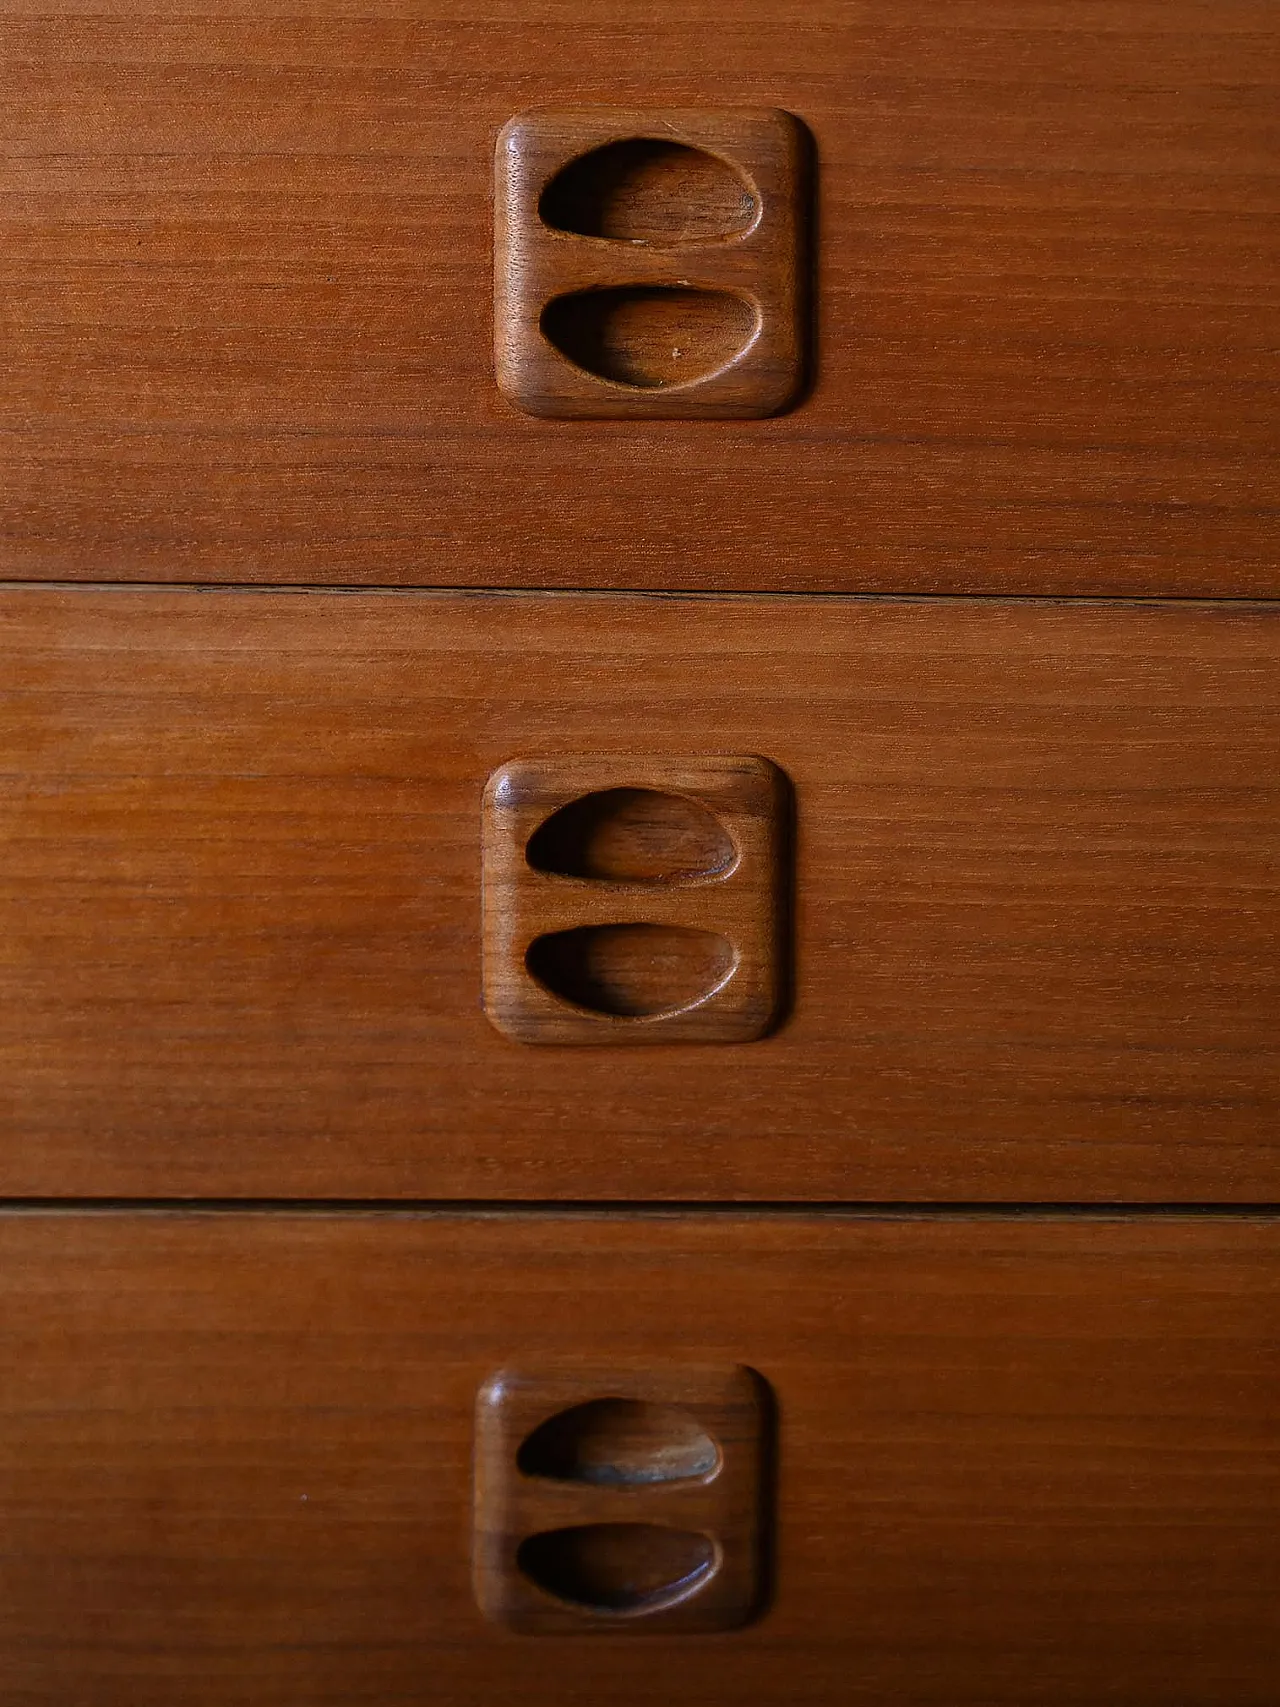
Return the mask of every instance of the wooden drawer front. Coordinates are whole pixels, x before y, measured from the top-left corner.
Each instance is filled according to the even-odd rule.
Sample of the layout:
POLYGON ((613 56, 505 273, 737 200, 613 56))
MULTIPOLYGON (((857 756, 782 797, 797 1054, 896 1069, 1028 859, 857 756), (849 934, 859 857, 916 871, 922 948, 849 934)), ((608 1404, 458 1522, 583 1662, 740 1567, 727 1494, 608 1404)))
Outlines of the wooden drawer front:
POLYGON ((6 803, 3 862, 0 1189, 9 1194, 923 1199, 1267 1201, 1280 1199, 1276 835, 1280 814, 1280 630, 1275 607, 427 595, 335 596, 33 590, 0 596, 6 803), (762 1042, 561 1049, 500 1036, 481 1011, 481 796, 486 777, 505 762, 566 753, 759 754, 791 779, 797 818, 792 1018, 762 1042))
MULTIPOLYGON (((316 0, 299 11, 229 0, 178 8, 146 0, 23 0, 0 19, 9 155, 0 267, 10 330, 0 405, 0 575, 49 578, 1136 594, 1275 594, 1276 8, 1273 0, 749 0, 655 5, 621 17, 597 0, 316 0), (783 108, 808 127, 817 161, 816 359, 811 394, 768 421, 542 421, 502 401, 493 375, 494 142, 514 114, 585 105, 664 114, 668 109, 783 108)), ((618 243, 624 284, 650 252, 618 243)))
POLYGON ((845 1218, 275 1215, 31 1213, 0 1219, 3 1359, 0 1653, 7 1700, 25 1707, 337 1707, 418 1703, 697 1704, 1049 1707, 1269 1707, 1276 1690, 1276 1609, 1280 1593, 1280 1231, 1273 1220, 864 1220, 845 1218), (751 1365, 771 1386, 779 1408, 772 1605, 752 1626, 719 1636, 515 1635, 482 1619, 472 1596, 469 1555, 472 1418, 480 1386, 514 1359, 564 1378, 604 1362, 643 1381, 685 1362, 751 1365))

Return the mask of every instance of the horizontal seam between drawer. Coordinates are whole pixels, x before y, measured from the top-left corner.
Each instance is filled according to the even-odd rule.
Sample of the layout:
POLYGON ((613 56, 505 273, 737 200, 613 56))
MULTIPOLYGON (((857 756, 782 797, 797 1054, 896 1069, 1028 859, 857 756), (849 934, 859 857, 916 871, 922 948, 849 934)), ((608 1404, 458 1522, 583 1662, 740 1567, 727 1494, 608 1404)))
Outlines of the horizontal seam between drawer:
POLYGON ((641 1200, 546 1200, 235 1197, 42 1197, 0 1198, 0 1215, 191 1213, 215 1215, 271 1215, 453 1217, 580 1219, 625 1217, 657 1219, 698 1215, 718 1218, 974 1220, 1012 1221, 1034 1219, 1105 1221, 1239 1219, 1280 1220, 1280 1203, 1088 1203, 1045 1201, 1009 1203, 856 1202, 641 1200))
POLYGON ((1237 609, 1280 612, 1280 591, 1273 597, 1250 594, 1083 594, 1002 592, 936 593, 885 590, 865 591, 753 588, 695 588, 565 587, 360 583, 103 580, 37 580, 0 578, 0 592, 167 594, 260 596, 400 597, 424 599, 467 598, 492 601, 623 600, 665 602, 771 601, 876 604, 970 605, 987 604, 1057 607, 1237 609))

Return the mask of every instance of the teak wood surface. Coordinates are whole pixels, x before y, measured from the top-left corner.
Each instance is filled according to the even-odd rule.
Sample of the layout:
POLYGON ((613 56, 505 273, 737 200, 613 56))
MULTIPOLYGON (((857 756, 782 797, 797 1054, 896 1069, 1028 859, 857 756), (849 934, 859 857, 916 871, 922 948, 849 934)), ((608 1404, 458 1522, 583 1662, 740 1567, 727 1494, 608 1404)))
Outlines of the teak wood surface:
POLYGON ((790 789, 782 773, 760 757, 645 759, 630 751, 506 763, 487 780, 483 809, 483 1007, 501 1032, 524 1043, 623 1047, 643 1043, 746 1043, 765 1035, 777 1019, 787 980, 791 874, 790 789), (664 844, 678 859, 693 849, 700 829, 711 864, 685 871, 662 868, 664 844), (611 836, 615 873, 572 869, 607 851, 611 836), (565 827, 576 809, 580 828, 565 827))
POLYGON ((5 765, 0 960, 3 1193, 521 1198, 1270 1201, 1280 1198, 1277 1044, 1280 606, 397 593, 371 595, 35 589, 0 596, 5 765), (794 982, 788 1021, 758 1043, 565 1050, 512 1042, 481 1011, 481 814, 485 779, 511 759, 632 750, 640 760, 754 752, 781 767, 796 795, 794 982))
POLYGON ((805 372, 810 270, 810 139, 793 117, 776 109, 596 107, 536 111, 511 121, 499 135, 495 164, 495 378, 504 395, 528 414, 555 418, 761 418, 795 401, 805 372), (665 208, 676 230, 654 231, 655 215, 665 208))
POLYGON ((737 1629, 763 1614, 770 1590, 764 1579, 772 1542, 775 1403, 766 1382, 743 1365, 694 1366, 666 1349, 647 1370, 629 1366, 504 1366, 482 1384, 476 1401, 473 1584, 477 1603, 492 1620, 528 1633, 641 1634, 689 1633, 737 1629), (539 1449, 550 1429, 564 1442, 577 1437, 584 1450, 576 1454, 539 1449))
POLYGON ((873 1220, 837 1216, 624 1218, 190 1214, 11 1214, 0 1219, 0 1365, 23 1374, 0 1385, 0 1662, 8 1707, 543 1707, 1029 1707, 1272 1707, 1280 1572, 1280 1228, 1272 1218, 873 1220), (767 1378, 778 1400, 776 1569, 773 1606, 748 1629, 706 1637, 517 1636, 483 1621, 470 1586, 472 1423, 478 1389, 513 1358, 584 1379, 602 1362, 652 1374, 679 1363, 746 1363, 767 1378))
POLYGON ((0 575, 18 578, 1273 596, 1279 474, 1275 385, 1280 11, 1273 0, 642 0, 289 0, 2 0, 0 136, 8 150, 0 212, 0 284, 10 325, 0 406, 0 575), (818 199, 814 388, 791 414, 760 422, 550 422, 531 419, 499 397, 492 366, 492 149, 503 124, 531 108, 593 104, 642 108, 760 105, 794 112, 816 138, 818 199))

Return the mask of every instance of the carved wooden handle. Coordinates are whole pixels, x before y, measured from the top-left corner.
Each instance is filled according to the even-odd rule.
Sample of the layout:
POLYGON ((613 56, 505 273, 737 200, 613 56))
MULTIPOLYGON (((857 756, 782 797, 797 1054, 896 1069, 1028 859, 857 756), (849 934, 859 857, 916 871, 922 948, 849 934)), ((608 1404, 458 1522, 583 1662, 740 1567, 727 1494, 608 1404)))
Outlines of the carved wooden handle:
POLYGON ((495 1026, 514 1039, 535 1043, 743 1042, 759 1037, 775 1023, 784 995, 785 856, 789 793, 784 776, 768 761, 754 757, 648 759, 605 754, 512 762, 491 776, 484 798, 484 1007, 495 1026))
POLYGON ((776 109, 660 110, 582 108, 533 112, 511 120, 499 137, 496 165, 496 372, 502 393, 528 414, 565 417, 757 417, 777 412, 796 399, 805 373, 806 261, 809 136, 796 119, 776 109))
POLYGON ((633 1369, 576 1370, 560 1374, 505 1370, 486 1383, 478 1399, 474 1563, 476 1598, 489 1617, 530 1633, 642 1629, 661 1634, 733 1628, 758 1612, 765 1592, 772 1405, 767 1385, 751 1369, 676 1368, 654 1373, 633 1369))

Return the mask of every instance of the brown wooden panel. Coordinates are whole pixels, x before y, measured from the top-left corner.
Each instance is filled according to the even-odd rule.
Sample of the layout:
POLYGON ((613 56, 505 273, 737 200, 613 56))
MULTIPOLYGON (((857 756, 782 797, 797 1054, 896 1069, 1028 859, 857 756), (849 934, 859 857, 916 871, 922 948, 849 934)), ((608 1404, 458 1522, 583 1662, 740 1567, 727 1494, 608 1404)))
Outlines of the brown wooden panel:
POLYGON ((354 595, 35 590, 0 598, 5 770, 0 942, 0 1190, 10 1193, 416 1196, 1267 1201, 1280 1198, 1277 1046, 1280 633, 1276 607, 413 594, 354 595), (755 753, 778 763, 794 784, 797 818, 794 1000, 790 1020, 760 1043, 560 1050, 500 1037, 481 1012, 481 808, 485 778, 513 758, 632 751, 646 758, 755 753))
POLYGON ((528 414, 561 419, 759 419, 794 404, 805 376, 809 286, 810 138, 792 116, 773 108, 610 108, 599 105, 520 114, 498 138, 495 167, 495 377, 504 397, 528 414))
POLYGON ((663 1634, 740 1628, 759 1617, 768 1599, 776 1452, 774 1399, 766 1382, 745 1366, 698 1367, 665 1356, 651 1368, 566 1366, 560 1360, 534 1368, 505 1365, 480 1387, 475 1417, 473 1579, 476 1602, 491 1620, 528 1633, 663 1634))
POLYGON ((0 7, 0 139, 9 152, 0 217, 0 282, 11 332, 0 399, 0 573, 16 577, 1114 593, 1275 593, 1277 10, 1273 0, 650 0, 621 9, 586 0, 226 0, 5 0, 0 7), (816 388, 780 419, 742 424, 538 422, 501 401, 492 377, 491 156, 501 125, 528 108, 598 104, 633 107, 766 106, 793 111, 816 137, 820 196, 816 388))
POLYGON ((478 1218, 56 1214, 0 1220, 0 1335, 7 1378, 0 1390, 0 1647, 7 1703, 27 1707, 326 1707, 419 1705, 685 1707, 1027 1707, 1174 1707, 1272 1707, 1280 1594, 1280 1234, 1274 1221, 872 1221, 836 1218, 478 1218), (483 1621, 472 1599, 469 1552, 472 1419, 479 1386, 512 1358, 551 1370, 746 1362, 770 1381, 779 1402, 778 1529, 772 1610, 728 1636, 518 1636, 483 1621))
POLYGON ((483 851, 483 1005, 489 1020, 509 1037, 530 1044, 744 1043, 760 1038, 776 1024, 786 985, 791 799, 786 780, 769 762, 750 755, 668 761, 639 759, 630 751, 504 764, 485 785, 483 851), (611 832, 616 858, 630 842, 640 862, 596 860, 611 832), (677 856, 675 866, 653 868, 653 856, 665 845, 677 856), (703 857, 681 870, 680 859, 696 847, 701 830, 703 857))

